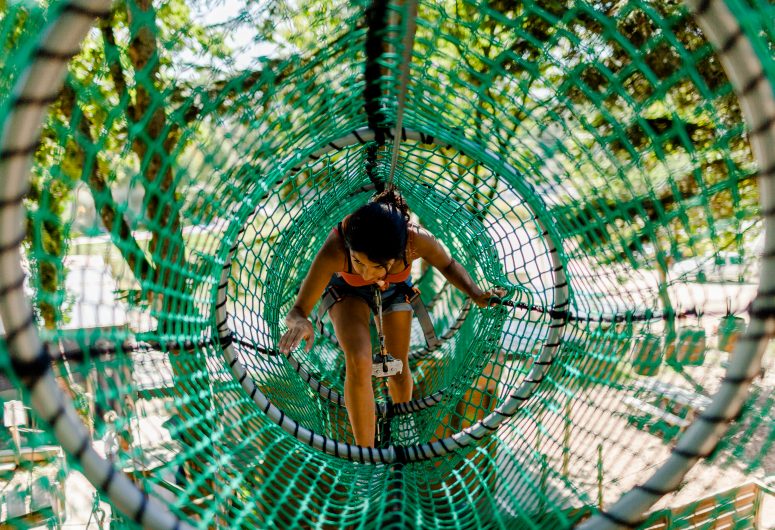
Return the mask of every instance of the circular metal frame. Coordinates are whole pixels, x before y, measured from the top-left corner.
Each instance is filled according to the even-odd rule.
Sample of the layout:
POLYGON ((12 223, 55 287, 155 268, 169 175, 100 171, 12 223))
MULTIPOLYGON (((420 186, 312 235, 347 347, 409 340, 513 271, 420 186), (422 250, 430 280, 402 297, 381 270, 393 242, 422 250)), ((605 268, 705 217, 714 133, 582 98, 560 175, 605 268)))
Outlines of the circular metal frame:
MULTIPOLYGON (((217 334, 224 347, 224 354, 234 376, 258 406, 275 423, 302 442, 331 455, 364 463, 388 463, 419 461, 438 457, 471 446, 486 436, 495 432, 502 423, 516 414, 519 408, 530 398, 552 364, 560 343, 559 339, 567 323, 568 284, 557 246, 545 223, 536 214, 535 218, 547 243, 554 279, 554 305, 550 313, 552 317, 547 338, 538 357, 520 386, 515 389, 503 403, 483 419, 453 435, 433 442, 411 446, 390 446, 386 448, 369 448, 334 440, 304 427, 271 402, 259 388, 237 356, 231 340, 232 333, 228 326, 228 314, 226 308, 228 283, 231 269, 231 260, 237 249, 238 236, 226 244, 231 244, 226 256, 215 298, 214 309, 217 325, 217 334)), ((341 150, 357 144, 365 144, 373 140, 375 134, 369 129, 360 129, 326 144, 309 154, 297 165, 292 166, 292 171, 299 171, 304 161, 314 162, 333 150, 341 150)), ((427 144, 434 143, 434 138, 421 132, 405 129, 401 136, 427 144)), ((465 141, 463 147, 453 144, 443 144, 471 154, 479 151, 473 143, 465 141)), ((498 166, 509 167, 494 153, 487 151, 484 158, 494 158, 498 166)), ((315 380, 314 386, 320 393, 321 383, 315 380)), ((325 388, 321 393, 328 394, 334 391, 325 388)))

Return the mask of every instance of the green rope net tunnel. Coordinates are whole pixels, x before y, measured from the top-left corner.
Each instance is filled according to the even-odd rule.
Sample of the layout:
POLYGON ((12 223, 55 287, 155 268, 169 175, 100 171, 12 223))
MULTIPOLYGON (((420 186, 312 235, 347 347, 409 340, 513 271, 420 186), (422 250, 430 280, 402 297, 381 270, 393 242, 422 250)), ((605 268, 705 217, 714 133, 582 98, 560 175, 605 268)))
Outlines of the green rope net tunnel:
MULTIPOLYGON (((775 8, 767 2, 420 2, 242 6, 228 23, 208 24, 196 17, 218 4, 81 1, 37 6, 8 3, 2 16, 2 144, 0 152, 0 299, 4 406, 21 399, 46 429, 26 431, 18 444, 4 430, 3 448, 63 446, 71 469, 85 475, 111 510, 112 524, 130 527, 511 528, 697 525, 696 501, 726 488, 775 473, 770 338, 773 332, 775 172, 775 8), (433 233, 481 286, 506 288, 505 304, 479 309, 420 260, 411 271, 439 340, 429 347, 417 321, 413 324, 410 359, 415 385, 411 403, 389 404, 381 381, 373 381, 384 443, 372 450, 355 447, 343 402, 344 360, 327 316, 311 350, 282 355, 275 348, 308 265, 334 225, 389 182, 407 199, 414 220, 433 233), (229 33, 248 26, 276 46, 272 56, 237 65, 253 49, 229 50, 229 33), (106 431, 114 431, 118 449, 107 461, 106 431)), ((719 499, 703 525, 729 516, 738 528, 753 524, 719 499)))

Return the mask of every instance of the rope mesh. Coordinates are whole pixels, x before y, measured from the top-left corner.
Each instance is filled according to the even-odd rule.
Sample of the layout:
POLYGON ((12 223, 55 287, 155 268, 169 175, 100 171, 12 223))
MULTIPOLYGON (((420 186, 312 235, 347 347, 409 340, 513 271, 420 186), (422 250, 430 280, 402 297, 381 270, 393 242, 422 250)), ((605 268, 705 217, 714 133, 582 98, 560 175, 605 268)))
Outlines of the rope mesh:
MULTIPOLYGON (((748 528, 760 503, 734 503, 739 487, 753 481, 763 492, 775 466, 771 329, 743 336, 757 317, 747 311, 755 297, 772 306, 772 285, 759 271, 769 211, 762 210, 774 171, 749 144, 750 134, 774 130, 775 115, 759 129, 751 126, 721 63, 727 50, 709 43, 691 11, 680 3, 642 0, 603 2, 419 2, 395 173, 390 173, 408 3, 359 2, 240 5, 231 19, 215 24, 204 13, 219 6, 133 0, 115 5, 95 24, 68 65, 63 85, 50 100, 16 92, 28 68, 48 68, 39 43, 48 24, 85 15, 66 1, 43 6, 10 2, 0 14, 0 115, 5 128, 0 174, 11 175, 18 154, 8 122, 28 107, 49 105, 33 148, 20 257, 25 283, 0 270, 0 293, 20 288, 29 299, 50 372, 84 423, 93 448, 184 523, 199 527, 532 528, 574 525, 608 508, 663 467, 689 426, 707 411, 725 381, 752 386, 738 412, 731 405, 709 423, 734 418, 718 445, 689 442, 700 459, 676 489, 665 485, 648 513, 629 513, 631 526, 685 528, 724 520, 748 528), (416 319, 411 334, 412 403, 393 411, 377 379, 373 384, 382 422, 390 423, 391 443, 377 456, 356 447, 344 405, 344 358, 328 317, 309 355, 300 348, 287 357, 275 350, 300 284, 331 229, 390 179, 408 202, 414 221, 436 236, 480 286, 506 288, 505 304, 481 310, 420 259, 411 268, 441 345, 430 350, 416 319), (741 381, 726 371, 749 346, 758 352, 741 381), (247 27, 258 36, 242 49, 231 37, 247 27), (263 43, 273 52, 243 64, 263 43)), ((32 481, 53 495, 46 516, 64 522, 65 476, 90 471, 85 454, 69 449, 65 465, 56 448, 75 437, 47 426, 50 393, 40 398, 34 366, 19 362, 10 302, 4 301, 0 364, 6 429, 0 430, 1 460, 15 465, 0 478, 0 491, 32 492, 32 481), (14 425, 19 406, 33 407, 14 425)), ((729 2, 768 94, 773 98, 774 5, 729 2)), ((117 527, 153 526, 125 487, 106 487, 98 483, 92 516, 104 509, 117 527)), ((0 189, 0 232, 14 233, 18 201, 0 189)), ((8 509, 4 519, 19 528, 40 524, 8 509)), ((3 234, 2 261, 17 246, 3 234)))

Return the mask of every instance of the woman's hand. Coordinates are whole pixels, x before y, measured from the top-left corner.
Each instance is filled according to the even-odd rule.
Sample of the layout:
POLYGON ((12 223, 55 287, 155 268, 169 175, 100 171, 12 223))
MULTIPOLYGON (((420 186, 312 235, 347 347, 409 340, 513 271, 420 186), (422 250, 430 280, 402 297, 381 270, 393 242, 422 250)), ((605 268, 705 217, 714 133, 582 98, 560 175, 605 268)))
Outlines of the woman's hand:
POLYGON ((314 327, 308 318, 297 316, 290 316, 285 320, 288 326, 288 330, 281 338, 279 342, 279 349, 282 354, 287 354, 299 346, 302 340, 306 341, 305 351, 309 352, 313 346, 314 340, 314 327))
POLYGON ((508 292, 504 289, 500 288, 496 288, 486 291, 482 292, 482 294, 474 298, 473 297, 473 301, 478 307, 482 308, 487 307, 491 307, 499 304, 501 298, 508 292))

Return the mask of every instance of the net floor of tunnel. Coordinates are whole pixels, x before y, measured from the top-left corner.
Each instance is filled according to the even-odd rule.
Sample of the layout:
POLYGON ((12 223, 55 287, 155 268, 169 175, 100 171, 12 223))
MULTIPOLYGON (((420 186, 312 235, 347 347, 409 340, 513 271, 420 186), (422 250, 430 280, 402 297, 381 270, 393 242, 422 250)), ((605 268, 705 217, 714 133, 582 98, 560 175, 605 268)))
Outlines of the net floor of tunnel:
MULTIPOLYGON (((538 411, 531 422, 538 430, 527 445, 534 453, 551 455, 528 473, 520 472, 522 510, 566 512, 569 516, 580 508, 567 483, 582 485, 592 503, 608 503, 640 479, 637 468, 646 469, 667 455, 677 436, 708 402, 696 387, 704 385, 708 393, 722 376, 731 348, 723 330, 708 328, 708 341, 700 349, 690 342, 683 345, 687 362, 691 350, 703 353, 702 365, 695 361, 682 363, 683 377, 665 363, 644 375, 633 374, 612 393, 610 385, 596 378, 615 368, 618 359, 594 362, 589 368, 592 379, 572 400, 557 404, 558 409, 538 411), (593 418, 601 408, 612 414, 603 425, 597 427, 584 418, 593 418), (626 445, 635 458, 622 461, 622 433, 627 433, 626 445)), ((131 362, 104 361, 99 370, 83 370, 76 359, 60 376, 66 386, 80 384, 94 393, 101 387, 110 396, 110 378, 131 370, 131 380, 121 382, 134 390, 130 408, 120 407, 95 422, 97 401, 87 393, 84 416, 93 422, 95 447, 102 454, 116 453, 132 445, 132 457, 122 459, 123 470, 141 476, 157 475, 152 481, 171 489, 169 499, 174 502, 175 490, 185 484, 184 470, 175 463, 182 447, 174 438, 177 430, 169 424, 174 414, 174 397, 162 397, 173 385, 175 375, 167 353, 148 347, 130 354, 131 362), (127 422, 123 427, 116 411, 124 415, 127 422)), ((9 398, 18 397, 6 382, 3 392, 7 429, 17 417, 20 444, 15 452, 15 439, 6 437, 3 515, 10 524, 35 528, 53 524, 66 528, 98 528, 128 524, 80 473, 68 467, 63 451, 53 442, 36 446, 34 414, 25 409, 19 421, 21 402, 9 398)), ((716 519, 730 518, 742 527, 753 515, 754 501, 760 529, 775 525, 775 504, 771 495, 748 499, 752 476, 738 465, 723 461, 703 464, 694 469, 682 490, 653 509, 655 514, 689 508, 692 514, 702 510, 692 505, 700 499, 720 507, 716 519)), ((132 329, 138 333, 155 326, 149 314, 116 312, 114 307, 90 312, 88 293, 75 281, 75 303, 86 305, 69 325, 75 330, 93 328, 94 322, 132 329)), ((520 449, 526 435, 517 431, 496 434, 488 450, 497 470, 486 483, 497 504, 498 495, 513 496, 513 478, 508 477, 510 451, 520 449), (499 489, 498 472, 506 472, 509 488, 499 489)), ((98 252, 73 256, 68 274, 76 278, 98 273, 101 278, 115 281, 113 271, 98 252)), ((773 387, 772 371, 768 370, 756 383, 750 407, 768 406, 766 391, 773 387)), ((397 480, 382 468, 343 479, 358 485, 360 495, 372 480, 397 480)), ((683 289, 701 289, 713 302, 726 303, 727 286, 687 285, 683 289)), ((524 371, 523 359, 504 361, 503 370, 524 371)), ((640 343, 631 343, 625 335, 629 360, 638 357, 640 343)), ((470 511, 469 498, 464 497, 449 510, 470 511)), ((414 340, 422 340, 420 330, 414 329, 414 340)), ((94 250, 97 241, 80 248, 94 250)), ((507 526, 526 520, 517 516, 507 526)), ((470 477, 463 472, 460 480, 476 481, 470 477)), ((239 314, 237 306, 230 303, 233 314, 239 314)), ((509 389, 497 388, 495 393, 505 394, 509 389)), ((766 493, 767 477, 761 479, 766 493)))
POLYGON ((764 0, 259 0, 0 0, 0 528, 307 529, 506 529, 775 530, 775 140, 775 3, 764 0), (396 401, 408 379, 352 376, 389 367, 385 354, 401 352, 412 394, 396 401), (375 422, 372 447, 354 419, 362 404, 375 422), (287 337, 311 330, 315 333, 286 352, 287 337), (383 293, 374 278, 396 278, 383 293))

